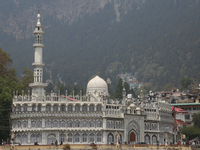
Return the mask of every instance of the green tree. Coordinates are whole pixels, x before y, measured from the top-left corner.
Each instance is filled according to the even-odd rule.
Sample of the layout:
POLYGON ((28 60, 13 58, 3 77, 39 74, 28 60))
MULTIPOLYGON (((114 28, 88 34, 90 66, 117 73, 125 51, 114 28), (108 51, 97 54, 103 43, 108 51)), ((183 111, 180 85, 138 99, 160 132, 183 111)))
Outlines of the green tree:
POLYGON ((50 84, 49 82, 46 88, 45 86, 46 93, 50 94, 52 92, 50 91, 54 89, 54 85, 50 82, 50 84))
POLYGON ((126 93, 127 94, 125 95, 130 94, 130 87, 128 83, 126 82, 125 81, 124 85, 126 93))
POLYGON ((173 83, 170 83, 166 84, 163 88, 164 91, 170 91, 174 89, 174 84, 173 83))
POLYGON ((64 85, 62 83, 59 88, 60 92, 60 95, 63 95, 64 93, 64 85))
POLYGON ((181 89, 183 90, 187 89, 189 85, 193 84, 193 80, 190 78, 186 76, 184 76, 180 81, 181 89))
POLYGON ((134 89, 131 88, 130 93, 130 95, 131 93, 134 98, 136 95, 134 89))
POLYGON ((114 98, 121 99, 122 99, 123 95, 122 94, 123 91, 122 80, 120 77, 119 80, 116 86, 114 94, 114 98))
POLYGON ((75 84, 73 87, 74 95, 77 95, 77 86, 75 84))
POLYGON ((10 121, 9 123, 10 118, 11 106, 12 105, 13 91, 17 91, 15 90, 21 91, 22 87, 22 85, 19 81, 15 73, 15 71, 11 66, 12 61, 9 54, 0 49, 0 137, 5 140, 8 138, 9 138, 10 130, 10 121))
POLYGON ((186 135, 187 140, 190 140, 200 135, 200 133, 199 128, 198 128, 194 126, 190 126, 188 127, 184 126, 181 130, 181 133, 186 135))
POLYGON ((9 53, 5 52, 0 48, 0 76, 3 77, 11 77, 12 73, 11 69, 12 70, 11 66, 12 64, 12 60, 9 53))
POLYGON ((192 115, 193 120, 192 120, 194 124, 194 126, 200 129, 200 111, 197 115, 196 113, 192 115))
POLYGON ((67 88, 67 95, 70 95, 71 93, 70 85, 68 85, 67 88))
POLYGON ((185 126, 181 129, 181 133, 185 134, 187 138, 187 140, 190 140, 198 136, 200 136, 200 112, 197 114, 193 114, 192 118, 193 118, 192 122, 195 124, 192 126, 187 127, 185 126))

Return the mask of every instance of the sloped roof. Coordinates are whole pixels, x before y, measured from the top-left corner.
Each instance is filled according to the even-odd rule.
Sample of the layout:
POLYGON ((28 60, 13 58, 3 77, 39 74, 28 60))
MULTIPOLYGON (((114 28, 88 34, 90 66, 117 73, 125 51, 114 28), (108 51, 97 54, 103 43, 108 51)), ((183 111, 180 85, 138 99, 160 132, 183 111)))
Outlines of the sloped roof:
POLYGON ((172 110, 176 109, 175 110, 175 112, 180 113, 189 113, 184 110, 183 109, 172 106, 172 110))
POLYGON ((176 120, 176 124, 179 125, 179 124, 188 125, 188 124, 181 120, 177 119, 176 120))

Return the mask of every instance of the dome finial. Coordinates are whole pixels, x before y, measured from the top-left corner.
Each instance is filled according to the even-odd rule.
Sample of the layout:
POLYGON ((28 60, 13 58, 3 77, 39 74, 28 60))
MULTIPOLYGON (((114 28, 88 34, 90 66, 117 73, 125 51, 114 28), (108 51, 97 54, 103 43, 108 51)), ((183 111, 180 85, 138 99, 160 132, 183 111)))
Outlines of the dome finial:
POLYGON ((40 14, 40 10, 38 6, 38 14, 40 14))

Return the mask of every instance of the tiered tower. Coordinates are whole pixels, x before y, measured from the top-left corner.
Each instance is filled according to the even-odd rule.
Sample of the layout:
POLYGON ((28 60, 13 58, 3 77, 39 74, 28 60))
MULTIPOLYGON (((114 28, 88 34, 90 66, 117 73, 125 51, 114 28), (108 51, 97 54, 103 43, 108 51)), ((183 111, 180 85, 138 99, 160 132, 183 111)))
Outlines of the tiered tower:
POLYGON ((34 63, 33 61, 32 65, 34 68, 34 83, 30 83, 29 85, 32 89, 32 97, 44 97, 45 95, 44 87, 48 86, 47 85, 47 83, 43 83, 43 68, 45 64, 43 63, 42 58, 42 53, 44 45, 42 43, 42 39, 44 32, 40 22, 40 14, 39 9, 38 7, 37 23, 33 32, 33 33, 35 36, 35 44, 34 42, 33 47, 35 48, 34 59, 34 63))

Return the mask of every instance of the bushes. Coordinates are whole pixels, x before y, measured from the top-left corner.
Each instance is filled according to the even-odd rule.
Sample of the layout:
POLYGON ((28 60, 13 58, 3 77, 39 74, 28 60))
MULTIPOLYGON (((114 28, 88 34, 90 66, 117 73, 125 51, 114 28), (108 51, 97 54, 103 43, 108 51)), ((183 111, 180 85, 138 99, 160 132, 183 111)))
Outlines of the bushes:
POLYGON ((69 144, 65 144, 63 148, 63 150, 70 150, 70 145, 69 144))

